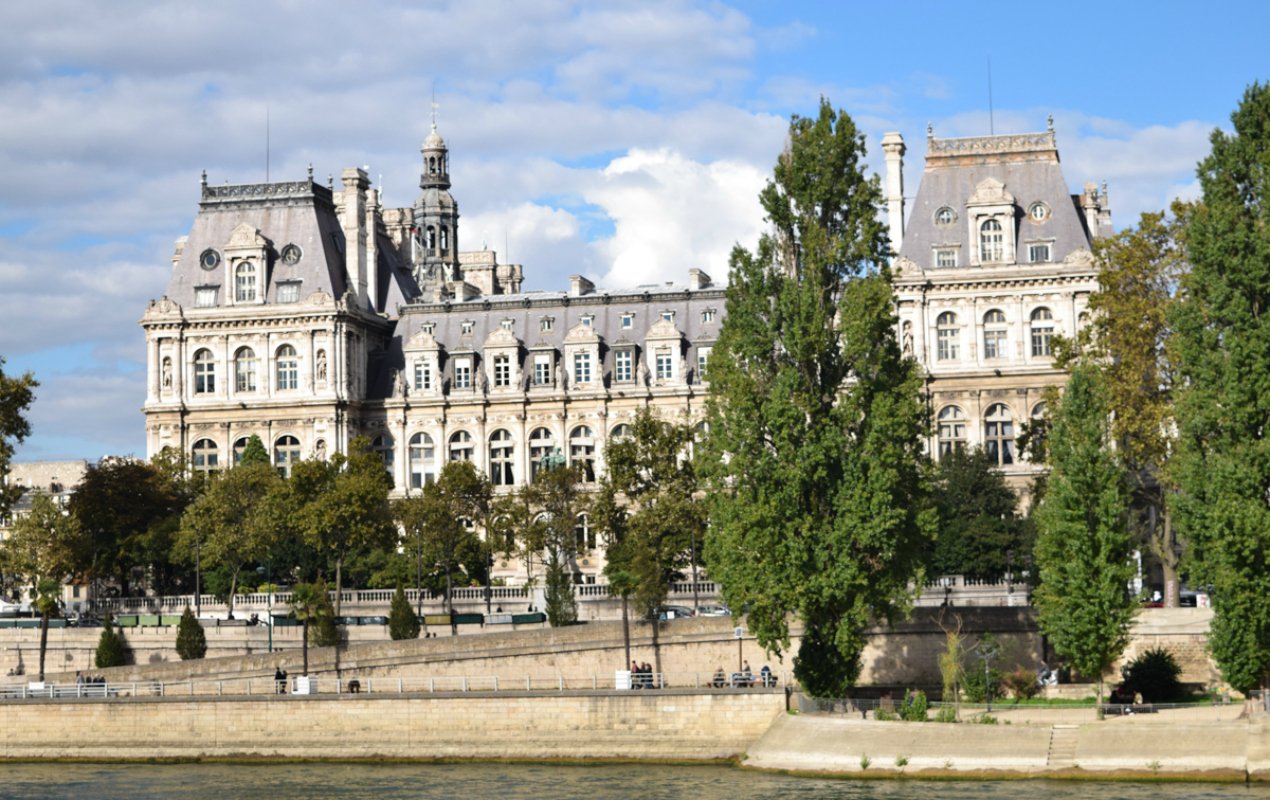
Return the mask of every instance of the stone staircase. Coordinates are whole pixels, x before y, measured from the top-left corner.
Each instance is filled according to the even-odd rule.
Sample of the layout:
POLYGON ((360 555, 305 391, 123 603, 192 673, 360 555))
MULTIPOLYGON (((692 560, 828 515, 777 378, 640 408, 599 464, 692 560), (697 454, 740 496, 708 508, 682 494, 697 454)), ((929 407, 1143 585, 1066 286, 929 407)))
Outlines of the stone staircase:
POLYGON ((1047 758, 1047 768, 1052 769, 1067 769, 1075 766, 1078 729, 1078 725, 1054 725, 1051 729, 1051 735, 1047 758))

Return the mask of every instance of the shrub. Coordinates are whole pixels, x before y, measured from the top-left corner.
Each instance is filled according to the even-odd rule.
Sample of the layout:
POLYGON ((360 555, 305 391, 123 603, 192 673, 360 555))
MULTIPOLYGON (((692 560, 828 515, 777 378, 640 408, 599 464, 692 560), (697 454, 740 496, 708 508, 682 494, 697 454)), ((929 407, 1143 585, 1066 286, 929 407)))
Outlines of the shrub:
POLYGON ((895 711, 882 707, 878 707, 874 713, 874 719, 878 721, 896 721, 900 719, 900 717, 895 711))
POLYGON ((950 704, 945 704, 940 707, 937 712, 935 718, 935 722, 948 723, 954 723, 958 721, 956 707, 950 704))
POLYGON ((194 616, 192 610, 187 606, 182 615, 177 629, 176 648, 179 657, 183 660, 189 660, 202 659, 205 655, 207 648, 205 632, 194 616))
POLYGON ((992 715, 986 714, 982 714, 976 717, 974 721, 979 724, 994 725, 998 724, 998 719, 992 715))
POLYGON ((1002 686, 1015 700, 1025 700, 1034 697, 1040 690, 1035 673, 1026 667, 1020 667, 1010 672, 1006 673, 1002 676, 1002 686))
POLYGON ((100 668, 106 668, 125 665, 127 656, 125 645, 121 634, 117 633, 112 624, 108 620, 102 630, 95 656, 95 667, 100 668))
POLYGON ((927 721, 928 703, 925 693, 920 690, 911 691, 906 690, 904 699, 899 710, 900 717, 906 721, 927 721))
MULTIPOLYGON (((966 701, 973 703, 982 703, 986 701, 987 696, 984 670, 981 665, 976 665, 976 668, 966 669, 962 679, 962 685, 966 701)), ((1002 679, 1001 673, 997 668, 992 668, 987 678, 992 688, 992 697, 997 698, 1001 696, 1000 690, 1002 679)))
POLYGON ((1130 693, 1140 693, 1144 701, 1153 703, 1164 702, 1180 698, 1182 694, 1182 684, 1178 681, 1182 671, 1173 655, 1163 648, 1158 647, 1145 651, 1121 669, 1123 688, 1130 693))
POLYGON ((418 618, 407 601, 402 585, 398 584, 392 600, 389 622, 389 632, 392 640, 417 639, 420 632, 420 624, 418 618))

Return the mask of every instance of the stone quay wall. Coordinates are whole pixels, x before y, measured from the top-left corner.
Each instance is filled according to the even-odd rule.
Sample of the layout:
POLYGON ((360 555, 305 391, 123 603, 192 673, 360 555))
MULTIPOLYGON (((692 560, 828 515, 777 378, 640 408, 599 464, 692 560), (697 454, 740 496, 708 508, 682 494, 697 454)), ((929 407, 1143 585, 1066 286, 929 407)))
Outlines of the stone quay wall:
MULTIPOLYGON (((383 626, 347 627, 348 643, 339 650, 310 648, 310 674, 350 672, 371 677, 496 676, 511 682, 527 676, 609 677, 624 664, 623 636, 621 622, 594 622, 584 625, 451 636, 445 628, 434 638, 392 642, 383 626)), ((77 670, 104 674, 112 680, 215 680, 245 675, 270 676, 279 665, 293 675, 302 673, 300 627, 279 627, 274 630, 274 654, 267 651, 268 630, 263 626, 207 629, 208 658, 182 663, 174 653, 175 627, 130 629, 124 635, 133 652, 134 666, 98 671, 91 664, 101 629, 50 629, 46 671, 50 680, 73 680, 77 670)), ((938 657, 945 647, 945 629, 959 626, 970 642, 985 631, 993 632, 1004 647, 996 665, 1005 670, 1021 667, 1035 668, 1043 659, 1053 663, 1030 608, 916 609, 910 620, 871 630, 859 685, 939 687, 938 657)), ((715 617, 661 622, 655 653, 650 622, 631 623, 632 658, 660 665, 677 685, 691 685, 692 675, 711 675, 719 666, 730 672, 747 659, 755 672, 766 662, 778 675, 787 676, 793 661, 766 655, 747 630, 739 644, 733 633, 736 625, 744 626, 743 618, 715 617)), ((1150 647, 1161 646, 1171 651, 1183 667, 1182 681, 1208 686, 1220 679, 1205 647, 1211 609, 1144 609, 1135 625, 1133 638, 1121 664, 1150 647)), ((0 677, 21 665, 26 676, 36 674, 39 630, 0 629, 0 677)), ((791 648, 796 652, 799 629, 794 627, 791 648)))
POLYGON ((0 759, 83 759, 88 760, 221 758, 619 760, 699 761, 735 758, 759 738, 785 709, 781 692, 666 692, 604 692, 559 694, 345 695, 338 697, 267 696, 229 699, 140 698, 60 701, 34 700, 5 702, 6 727, 17 734, 0 738, 0 759))

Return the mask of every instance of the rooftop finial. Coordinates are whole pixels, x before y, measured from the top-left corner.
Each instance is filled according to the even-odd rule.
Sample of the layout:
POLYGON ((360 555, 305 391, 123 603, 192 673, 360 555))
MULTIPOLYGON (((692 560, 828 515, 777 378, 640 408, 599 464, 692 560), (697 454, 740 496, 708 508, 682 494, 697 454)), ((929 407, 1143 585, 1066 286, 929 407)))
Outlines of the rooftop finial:
POLYGON ((1050 133, 1054 133, 1054 119, 1052 114, 1047 115, 1047 128, 1050 133))
POLYGON ((205 188, 208 184, 207 177, 207 171, 204 169, 201 174, 201 186, 205 188))
POLYGON ((435 82, 433 82, 432 87, 431 112, 431 130, 436 133, 437 125, 437 114, 438 104, 435 98, 435 82))
POLYGON ((314 171, 313 167, 312 162, 309 162, 307 169, 307 176, 309 181, 312 182, 313 178, 314 171))
POLYGON ((933 138, 933 124, 930 122, 928 122, 927 129, 927 134, 928 138, 933 138))

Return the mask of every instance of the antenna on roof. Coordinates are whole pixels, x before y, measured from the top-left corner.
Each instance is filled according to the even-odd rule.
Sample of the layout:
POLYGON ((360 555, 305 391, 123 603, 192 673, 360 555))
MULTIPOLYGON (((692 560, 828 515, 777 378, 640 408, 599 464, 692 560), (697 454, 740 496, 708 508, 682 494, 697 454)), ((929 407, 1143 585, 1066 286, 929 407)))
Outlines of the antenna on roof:
POLYGON ((436 129, 436 121, 438 105, 435 98, 435 80, 433 80, 431 90, 431 127, 434 132, 436 129))
POLYGON ((991 58, 989 54, 987 58, 988 76, 988 99, 990 123, 990 135, 995 135, 994 128, 993 100, 992 95, 992 79, 991 58))
POLYGON ((270 179, 270 111, 268 103, 266 106, 266 183, 268 183, 270 179))

